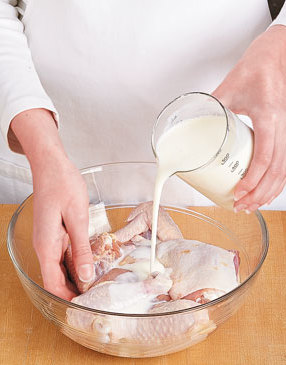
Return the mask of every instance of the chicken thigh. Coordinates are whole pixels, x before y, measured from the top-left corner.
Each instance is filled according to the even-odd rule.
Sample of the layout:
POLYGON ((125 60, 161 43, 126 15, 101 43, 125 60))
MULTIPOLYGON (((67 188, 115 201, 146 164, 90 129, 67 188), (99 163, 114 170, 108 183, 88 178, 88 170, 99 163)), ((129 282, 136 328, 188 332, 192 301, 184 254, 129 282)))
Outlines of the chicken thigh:
POLYGON ((169 292, 170 297, 174 300, 186 297, 200 302, 214 299, 223 294, 232 290, 239 284, 237 275, 235 262, 237 255, 235 252, 226 250, 216 246, 198 241, 180 239, 160 243, 157 248, 157 259, 166 267, 172 269, 171 277, 173 284, 169 292))

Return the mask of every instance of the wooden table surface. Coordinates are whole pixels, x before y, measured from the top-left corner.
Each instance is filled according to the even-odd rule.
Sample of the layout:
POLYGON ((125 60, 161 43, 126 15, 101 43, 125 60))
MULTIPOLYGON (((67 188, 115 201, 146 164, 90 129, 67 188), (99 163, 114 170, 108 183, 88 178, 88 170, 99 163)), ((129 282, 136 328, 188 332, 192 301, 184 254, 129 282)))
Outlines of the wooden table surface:
POLYGON ((263 215, 267 223, 270 235, 270 249, 265 263, 250 295, 240 310, 205 341, 179 353, 150 359, 128 359, 113 357, 95 352, 79 345, 63 335, 35 309, 25 294, 8 255, 6 247, 6 234, 9 221, 17 205, 0 205, 0 277, 1 283, 0 310, 0 365, 46 365, 63 364, 76 365, 83 364, 87 365, 92 364, 105 365, 109 364, 180 365, 194 364, 207 365, 256 365, 260 364, 271 365, 286 364, 286 226, 286 212, 263 211, 263 215))

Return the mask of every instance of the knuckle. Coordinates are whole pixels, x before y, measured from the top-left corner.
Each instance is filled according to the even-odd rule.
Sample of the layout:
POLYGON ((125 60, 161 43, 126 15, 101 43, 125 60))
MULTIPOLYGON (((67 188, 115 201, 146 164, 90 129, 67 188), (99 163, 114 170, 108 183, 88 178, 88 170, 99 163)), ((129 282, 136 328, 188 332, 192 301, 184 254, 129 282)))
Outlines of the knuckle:
POLYGON ((73 245, 72 250, 72 254, 74 258, 80 258, 88 256, 92 255, 91 254, 91 250, 90 246, 85 245, 81 245, 79 246, 73 245))
POLYGON ((268 198, 266 194, 260 194, 262 193, 258 194, 256 195, 258 196, 254 196, 253 203, 255 203, 259 205, 260 206, 264 204, 268 201, 268 198))
POLYGON ((269 174, 274 178, 280 178, 281 180, 281 184, 284 179, 285 179, 286 175, 286 165, 284 164, 282 164, 278 161, 276 161, 272 163, 269 168, 269 174))
POLYGON ((256 188, 253 192, 251 196, 251 200, 250 204, 258 204, 260 206, 264 204, 265 203, 266 195, 267 197, 267 192, 263 191, 262 189, 256 188))
POLYGON ((241 190, 248 191, 246 192, 251 192, 256 186, 257 185, 257 181, 254 176, 248 176, 247 178, 246 176, 243 182, 243 187, 242 185, 241 190))
POLYGON ((270 169, 269 172, 274 179, 281 178, 283 178, 284 175, 282 169, 273 167, 273 168, 270 169))

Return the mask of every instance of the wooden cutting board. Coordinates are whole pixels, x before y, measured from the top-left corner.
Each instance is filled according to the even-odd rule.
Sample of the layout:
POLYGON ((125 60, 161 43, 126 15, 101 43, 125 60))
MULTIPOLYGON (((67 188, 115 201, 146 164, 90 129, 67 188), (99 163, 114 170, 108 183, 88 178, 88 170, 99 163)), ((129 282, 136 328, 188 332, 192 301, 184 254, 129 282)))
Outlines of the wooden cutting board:
POLYGON ((63 335, 34 308, 24 292, 8 255, 6 245, 6 234, 9 221, 17 205, 0 205, 0 278, 1 282, 0 311, 0 365, 43 365, 66 364, 71 365, 88 364, 106 365, 110 364, 143 365, 198 365, 234 365, 238 364, 249 365, 278 365, 286 364, 286 218, 286 212, 263 211, 263 215, 267 223, 270 234, 270 249, 265 263, 251 293, 246 302, 240 310, 205 341, 188 349, 175 354, 149 359, 128 359, 113 357, 95 352, 79 345, 63 335))

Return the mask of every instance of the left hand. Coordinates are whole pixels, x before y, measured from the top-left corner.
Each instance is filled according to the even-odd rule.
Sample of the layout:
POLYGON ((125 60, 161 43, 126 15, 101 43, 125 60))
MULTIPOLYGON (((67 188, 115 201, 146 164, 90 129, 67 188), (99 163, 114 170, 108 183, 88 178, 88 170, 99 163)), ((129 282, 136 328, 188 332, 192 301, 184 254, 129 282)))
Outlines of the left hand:
POLYGON ((213 93, 225 106, 235 113, 249 116, 252 120, 254 131, 254 153, 247 175, 237 185, 234 192, 234 211, 246 210, 248 212, 254 211, 264 204, 268 204, 282 192, 286 182, 286 27, 281 25, 274 25, 256 39, 250 46, 237 64, 213 93))

